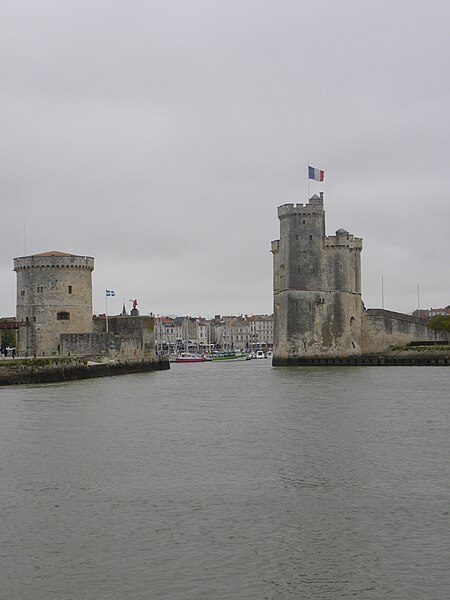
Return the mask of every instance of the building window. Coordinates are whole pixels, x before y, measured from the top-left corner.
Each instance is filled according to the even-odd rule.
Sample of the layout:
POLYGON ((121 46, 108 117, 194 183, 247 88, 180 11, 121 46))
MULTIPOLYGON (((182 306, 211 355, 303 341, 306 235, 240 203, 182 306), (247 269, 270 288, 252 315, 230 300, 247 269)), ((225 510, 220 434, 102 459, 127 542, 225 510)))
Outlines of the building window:
POLYGON ((58 312, 57 315, 57 320, 70 320, 70 313, 68 312, 58 312))
POLYGON ((43 291, 44 291, 42 286, 38 286, 37 289, 37 293, 43 293, 43 291))
POLYGON ((70 284, 68 287, 68 294, 72 294, 72 287, 70 284))
POLYGON ((309 235, 309 240, 312 240, 313 238, 313 236, 311 235, 309 235))
POLYGON ((21 294, 22 297, 25 296, 25 291, 23 290, 22 289, 21 294))

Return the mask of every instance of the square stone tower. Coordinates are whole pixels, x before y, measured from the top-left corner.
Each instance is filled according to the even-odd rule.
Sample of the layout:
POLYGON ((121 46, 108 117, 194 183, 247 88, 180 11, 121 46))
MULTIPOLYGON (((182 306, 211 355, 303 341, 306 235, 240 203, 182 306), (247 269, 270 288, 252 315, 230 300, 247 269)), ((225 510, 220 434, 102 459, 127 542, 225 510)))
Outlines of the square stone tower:
POLYGON ((44 356, 55 355, 60 352, 60 333, 92 333, 92 272, 94 268, 94 258, 53 251, 14 259, 14 270, 17 274, 17 302, 16 315, 21 324, 18 331, 17 352, 18 356, 44 356))
POLYGON ((325 214, 322 194, 312 196, 308 204, 288 204, 278 207, 278 215, 280 222, 280 239, 272 242, 274 277, 274 365, 294 363, 297 358, 322 356, 343 357, 360 354, 362 314, 360 253, 362 249, 362 240, 355 237, 343 229, 339 229, 334 236, 326 237, 325 232, 325 214))

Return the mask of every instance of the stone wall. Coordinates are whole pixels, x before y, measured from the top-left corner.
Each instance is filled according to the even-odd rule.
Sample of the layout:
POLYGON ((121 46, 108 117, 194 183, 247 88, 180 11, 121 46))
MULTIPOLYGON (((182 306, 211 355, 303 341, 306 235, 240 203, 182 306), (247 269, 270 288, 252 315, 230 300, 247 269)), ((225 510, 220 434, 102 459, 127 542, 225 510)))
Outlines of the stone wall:
POLYGON ((24 384, 59 382, 80 379, 102 377, 169 369, 170 365, 166 357, 160 357, 150 360, 99 363, 93 364, 86 360, 86 357, 50 357, 46 358, 8 360, 0 361, 0 386, 24 384))
POLYGON ((100 360, 103 358, 116 359, 120 356, 122 343, 120 337, 116 336, 112 333, 75 333, 71 334, 61 334, 61 356, 84 356, 88 357, 92 360, 100 360))
POLYGON ((88 334, 61 334, 61 355, 86 355, 94 359, 106 358, 110 360, 125 361, 151 360, 156 358, 154 336, 154 317, 143 317, 121 316, 108 317, 108 333, 106 333, 106 320, 105 316, 94 317, 92 326, 94 333, 88 334))
MULTIPOLYGON (((362 323, 362 346, 361 350, 363 354, 381 353, 392 347, 404 346, 411 342, 420 341, 435 341, 435 333, 427 326, 427 322, 405 314, 379 309, 367 309, 364 313, 362 323)), ((445 341, 449 339, 448 335, 442 332, 438 332, 436 339, 445 341)))

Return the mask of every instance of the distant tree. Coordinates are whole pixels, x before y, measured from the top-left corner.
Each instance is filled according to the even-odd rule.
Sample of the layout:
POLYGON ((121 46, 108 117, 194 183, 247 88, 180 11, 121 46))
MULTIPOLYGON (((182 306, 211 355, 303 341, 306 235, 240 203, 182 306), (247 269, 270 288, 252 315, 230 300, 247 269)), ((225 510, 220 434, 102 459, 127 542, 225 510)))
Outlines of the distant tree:
POLYGON ((1 344, 0 344, 2 348, 7 347, 15 347, 16 345, 16 331, 13 329, 8 329, 6 330, 0 330, 0 334, 1 344))
POLYGON ((450 332, 450 316, 436 315, 430 319, 429 327, 435 332, 442 331, 450 332))

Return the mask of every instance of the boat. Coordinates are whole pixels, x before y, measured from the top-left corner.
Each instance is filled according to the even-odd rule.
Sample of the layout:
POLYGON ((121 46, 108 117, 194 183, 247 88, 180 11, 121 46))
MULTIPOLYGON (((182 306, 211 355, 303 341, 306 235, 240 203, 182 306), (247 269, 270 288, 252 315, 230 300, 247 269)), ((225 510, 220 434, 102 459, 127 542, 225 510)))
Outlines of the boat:
POLYGON ((245 353, 240 353, 233 351, 215 351, 211 356, 211 360, 214 362, 234 361, 235 362, 248 360, 251 358, 245 353))
POLYGON ((204 355, 194 354, 186 352, 182 352, 182 353, 178 355, 175 359, 176 364, 177 363, 192 363, 205 362, 206 359, 204 355))
POLYGON ((266 357, 265 353, 261 350, 260 350, 258 351, 257 351, 256 355, 256 359, 262 359, 266 358, 266 357))

